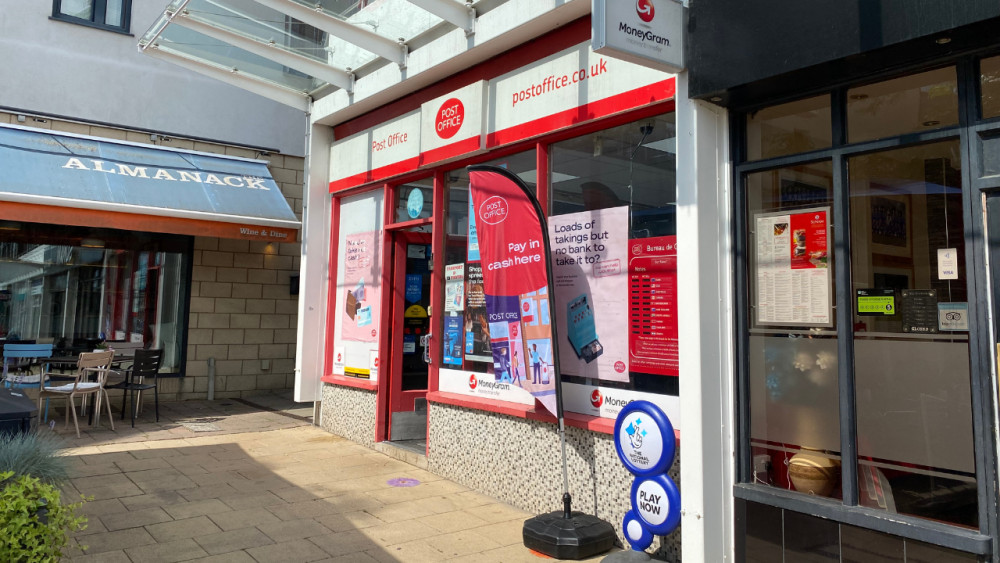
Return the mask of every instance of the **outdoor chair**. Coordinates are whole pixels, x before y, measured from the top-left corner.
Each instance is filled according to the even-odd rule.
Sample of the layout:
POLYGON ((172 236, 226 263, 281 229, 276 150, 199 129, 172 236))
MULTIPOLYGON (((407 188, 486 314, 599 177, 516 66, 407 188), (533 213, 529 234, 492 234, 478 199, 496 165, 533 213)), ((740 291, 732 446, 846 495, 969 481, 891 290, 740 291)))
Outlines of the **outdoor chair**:
POLYGON ((4 386, 8 388, 26 388, 41 387, 42 372, 36 375, 31 373, 31 369, 39 359, 52 357, 53 344, 19 343, 5 343, 3 347, 3 375, 4 386))
POLYGON ((152 389, 154 393, 155 416, 157 422, 159 421, 158 402, 158 375, 163 356, 163 349, 140 349, 135 351, 131 368, 125 372, 126 376, 124 381, 113 386, 114 388, 123 390, 122 412, 121 416, 124 420, 126 404, 130 391, 132 396, 131 407, 131 424, 134 428, 135 421, 143 391, 152 389), (152 384, 147 380, 152 379, 152 384))
MULTIPOLYGON (((39 396, 39 411, 43 399, 55 397, 65 397, 67 402, 66 409, 66 426, 68 426, 71 413, 78 439, 80 434, 77 414, 74 401, 77 396, 81 396, 81 401, 89 395, 94 395, 93 415, 95 425, 99 424, 102 401, 108 413, 111 429, 114 430, 113 417, 108 397, 104 386, 110 371, 110 366, 113 360, 114 351, 110 351, 81 353, 77 362, 77 368, 70 382, 58 386, 42 387, 39 396), (95 381, 87 381, 87 377, 93 373, 95 381)), ((46 373, 42 377, 50 375, 46 373)))

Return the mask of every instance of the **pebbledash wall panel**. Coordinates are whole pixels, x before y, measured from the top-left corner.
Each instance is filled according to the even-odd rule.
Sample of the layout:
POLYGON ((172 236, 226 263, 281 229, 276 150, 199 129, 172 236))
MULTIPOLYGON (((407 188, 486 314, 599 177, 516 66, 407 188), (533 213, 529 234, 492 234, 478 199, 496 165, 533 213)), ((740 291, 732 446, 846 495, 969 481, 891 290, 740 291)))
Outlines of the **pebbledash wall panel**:
MULTIPOLYGON (((513 417, 502 414, 431 402, 429 402, 428 470, 537 515, 562 509, 562 473, 559 435, 555 424, 513 417)), ((619 461, 612 435, 566 426, 566 434, 569 487, 573 500, 573 509, 595 515, 615 525, 620 542, 627 546, 621 527, 624 516, 630 507, 629 493, 634 478, 619 461)), ((679 530, 666 537, 658 536, 654 543, 656 556, 675 563, 681 561, 681 535, 679 530)), ((680 488, 680 458, 679 454, 668 473, 680 488)))
POLYGON ((320 425, 323 429, 370 448, 375 447, 375 435, 376 392, 372 391, 337 385, 323 384, 322 396, 321 419, 320 425))

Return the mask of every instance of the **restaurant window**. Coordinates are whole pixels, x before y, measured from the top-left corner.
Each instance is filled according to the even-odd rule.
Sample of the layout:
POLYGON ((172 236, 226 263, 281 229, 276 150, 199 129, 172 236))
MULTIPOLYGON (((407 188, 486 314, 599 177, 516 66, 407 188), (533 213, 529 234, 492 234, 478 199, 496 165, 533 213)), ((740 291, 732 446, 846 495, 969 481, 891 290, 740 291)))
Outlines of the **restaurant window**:
POLYGON ((598 386, 622 390, 677 395, 678 357, 676 306, 676 116, 670 112, 550 144, 551 215, 549 219, 556 317, 560 341, 560 369, 570 391, 598 386), (593 338, 598 349, 586 346, 593 338))
POLYGON ((52 343, 58 355, 72 355, 92 350, 103 343, 112 348, 118 343, 140 344, 146 348, 163 348, 164 356, 161 373, 182 373, 192 249, 192 238, 179 236, 104 229, 75 228, 4 220, 0 235, 0 342, 52 343))
POLYGON ((54 0, 52 18, 59 20, 128 33, 130 29, 130 14, 131 0, 54 0))
MULTIPOLYGON (((735 163, 740 230, 735 255, 745 267, 737 272, 740 308, 740 412, 744 420, 737 497, 758 502, 767 497, 778 507, 803 511, 802 500, 824 497, 848 507, 863 507, 863 516, 883 523, 906 516, 908 524, 889 525, 897 533, 914 524, 934 543, 958 531, 941 531, 940 522, 975 530, 981 526, 974 418, 976 365, 970 345, 971 276, 966 270, 969 198, 963 191, 968 159, 960 139, 956 66, 841 90, 843 114, 831 116, 829 139, 838 139, 834 124, 845 124, 849 145, 807 146, 785 156, 779 167, 752 160, 770 155, 758 147, 784 145, 789 128, 750 127, 754 116, 789 113, 762 107, 741 123, 743 160, 735 163)), ((829 504, 816 505, 815 514, 837 519, 829 504)))

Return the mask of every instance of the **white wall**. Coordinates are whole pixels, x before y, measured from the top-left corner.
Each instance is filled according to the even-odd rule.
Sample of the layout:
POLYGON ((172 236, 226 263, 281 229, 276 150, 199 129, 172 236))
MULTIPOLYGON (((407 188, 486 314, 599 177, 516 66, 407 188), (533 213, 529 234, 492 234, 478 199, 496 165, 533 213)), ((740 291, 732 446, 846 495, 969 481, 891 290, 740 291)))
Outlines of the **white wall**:
POLYGON ((149 28, 167 4, 169 0, 132 0, 131 36, 50 19, 52 8, 51 0, 5 1, 0 11, 0 59, 3 63, 3 77, 0 81, 0 108, 40 113, 164 133, 274 149, 296 156, 304 156, 307 118, 304 113, 218 81, 139 53, 137 49, 138 38, 149 28))

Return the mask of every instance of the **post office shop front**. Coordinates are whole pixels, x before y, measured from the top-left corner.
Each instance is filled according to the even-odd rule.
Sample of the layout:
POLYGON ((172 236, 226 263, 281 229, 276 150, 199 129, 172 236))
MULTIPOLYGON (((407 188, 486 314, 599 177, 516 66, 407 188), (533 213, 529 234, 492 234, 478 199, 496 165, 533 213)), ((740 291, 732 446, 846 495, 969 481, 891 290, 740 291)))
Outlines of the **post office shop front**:
MULTIPOLYGON (((641 398, 657 403, 679 426, 676 260, 676 79, 673 75, 594 53, 590 46, 590 20, 585 18, 334 128, 328 170, 332 195, 329 288, 322 391, 322 427, 366 445, 387 443, 415 452, 430 470, 533 512, 550 511, 561 496, 557 432, 553 415, 542 406, 540 387, 553 379, 553 350, 532 340, 532 334, 556 322, 568 429, 571 489, 581 491, 575 507, 619 524, 628 504, 628 476, 617 460, 610 435, 617 412, 630 401, 641 398), (552 250, 553 293, 523 296, 513 323, 488 318, 483 283, 484 268, 501 270, 505 265, 480 261, 466 165, 489 164, 507 169, 526 183, 546 213, 552 250)), ((679 541, 671 540, 660 549, 679 554, 679 541)))

